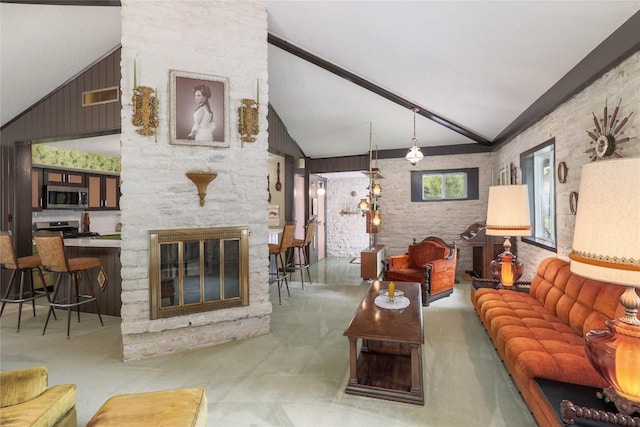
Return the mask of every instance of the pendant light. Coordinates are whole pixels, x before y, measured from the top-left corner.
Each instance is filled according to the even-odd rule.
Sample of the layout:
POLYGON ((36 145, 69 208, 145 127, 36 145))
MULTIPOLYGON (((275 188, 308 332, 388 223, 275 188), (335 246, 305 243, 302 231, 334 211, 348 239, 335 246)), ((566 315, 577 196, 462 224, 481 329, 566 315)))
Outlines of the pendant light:
POLYGON ((416 113, 420 110, 414 107, 412 110, 414 114, 414 122, 413 137, 411 143, 412 144, 406 156, 405 155, 406 160, 410 162, 414 166, 424 157, 417 142, 416 134, 415 119, 416 113))

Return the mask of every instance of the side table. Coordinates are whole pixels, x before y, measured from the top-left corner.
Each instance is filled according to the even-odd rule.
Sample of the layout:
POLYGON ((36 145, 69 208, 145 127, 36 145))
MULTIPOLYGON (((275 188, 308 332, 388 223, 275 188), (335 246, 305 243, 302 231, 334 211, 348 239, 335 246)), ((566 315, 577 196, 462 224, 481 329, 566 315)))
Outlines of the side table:
MULTIPOLYGON (((473 277, 472 280, 472 285, 475 290, 483 288, 487 288, 496 289, 500 288, 500 281, 496 279, 485 279, 473 277)), ((529 293, 531 285, 531 281, 516 281, 513 286, 511 290, 521 292, 529 293)), ((507 289, 506 287, 501 289, 507 289)))

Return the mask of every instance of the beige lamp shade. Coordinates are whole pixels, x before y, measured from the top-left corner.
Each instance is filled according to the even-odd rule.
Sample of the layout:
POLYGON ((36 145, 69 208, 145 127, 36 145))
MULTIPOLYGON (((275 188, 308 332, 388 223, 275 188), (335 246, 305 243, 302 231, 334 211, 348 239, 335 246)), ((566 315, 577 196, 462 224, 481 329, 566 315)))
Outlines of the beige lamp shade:
POLYGON ((503 186, 490 186, 489 193, 486 227, 486 234, 496 236, 526 236, 531 235, 531 230, 528 191, 527 185, 505 185, 503 186))
POLYGON ((607 282, 640 287, 640 158, 629 158, 597 161, 583 166, 580 184, 578 209, 577 210, 572 252, 569 256, 572 260, 570 268, 573 273, 586 277, 607 282))

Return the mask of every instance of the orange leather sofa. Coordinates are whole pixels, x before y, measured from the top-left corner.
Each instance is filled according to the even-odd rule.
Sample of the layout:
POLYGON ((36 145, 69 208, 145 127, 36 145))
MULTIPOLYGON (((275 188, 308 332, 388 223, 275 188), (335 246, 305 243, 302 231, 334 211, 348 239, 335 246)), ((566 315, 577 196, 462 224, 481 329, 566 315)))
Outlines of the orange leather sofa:
POLYGON ((394 281, 417 282, 421 284, 423 306, 428 306, 430 302, 450 295, 453 291, 456 273, 457 253, 455 243, 451 246, 438 237, 428 237, 422 241, 409 246, 407 254, 388 257, 383 262, 383 274, 384 280, 394 281))
POLYGON ((624 311, 618 300, 624 290, 623 286, 591 280, 571 273, 567 262, 558 258, 547 258, 540 263, 528 294, 511 290, 482 288, 471 291, 471 300, 498 353, 534 417, 540 426, 562 426, 533 378, 540 378, 601 388, 608 385, 591 364, 585 351, 584 336, 591 329, 606 329, 604 321, 620 317, 624 311))

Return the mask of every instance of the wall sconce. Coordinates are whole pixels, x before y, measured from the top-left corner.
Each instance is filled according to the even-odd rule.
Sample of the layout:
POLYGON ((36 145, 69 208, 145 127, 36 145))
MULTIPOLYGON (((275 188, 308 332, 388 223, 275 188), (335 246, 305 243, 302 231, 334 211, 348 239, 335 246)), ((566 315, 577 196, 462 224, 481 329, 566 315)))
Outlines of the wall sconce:
POLYGON ((186 176, 193 181, 197 188, 199 196, 199 202, 201 207, 205 205, 206 190, 209 183, 217 177, 217 172, 211 172, 201 171, 203 172, 196 171, 191 172, 187 172, 186 176))
POLYGON ((256 140, 255 136, 259 134, 259 106, 256 101, 249 99, 241 99, 241 105, 238 109, 239 120, 238 131, 241 137, 241 142, 255 142, 256 140))
POLYGON ((156 135, 155 141, 157 142, 157 129, 159 124, 158 115, 158 103, 157 92, 152 88, 144 86, 136 86, 133 90, 132 102, 133 106, 132 124, 135 126, 142 127, 141 129, 137 129, 136 132, 141 135, 147 136, 156 135), (156 96, 153 95, 155 92, 156 96))

